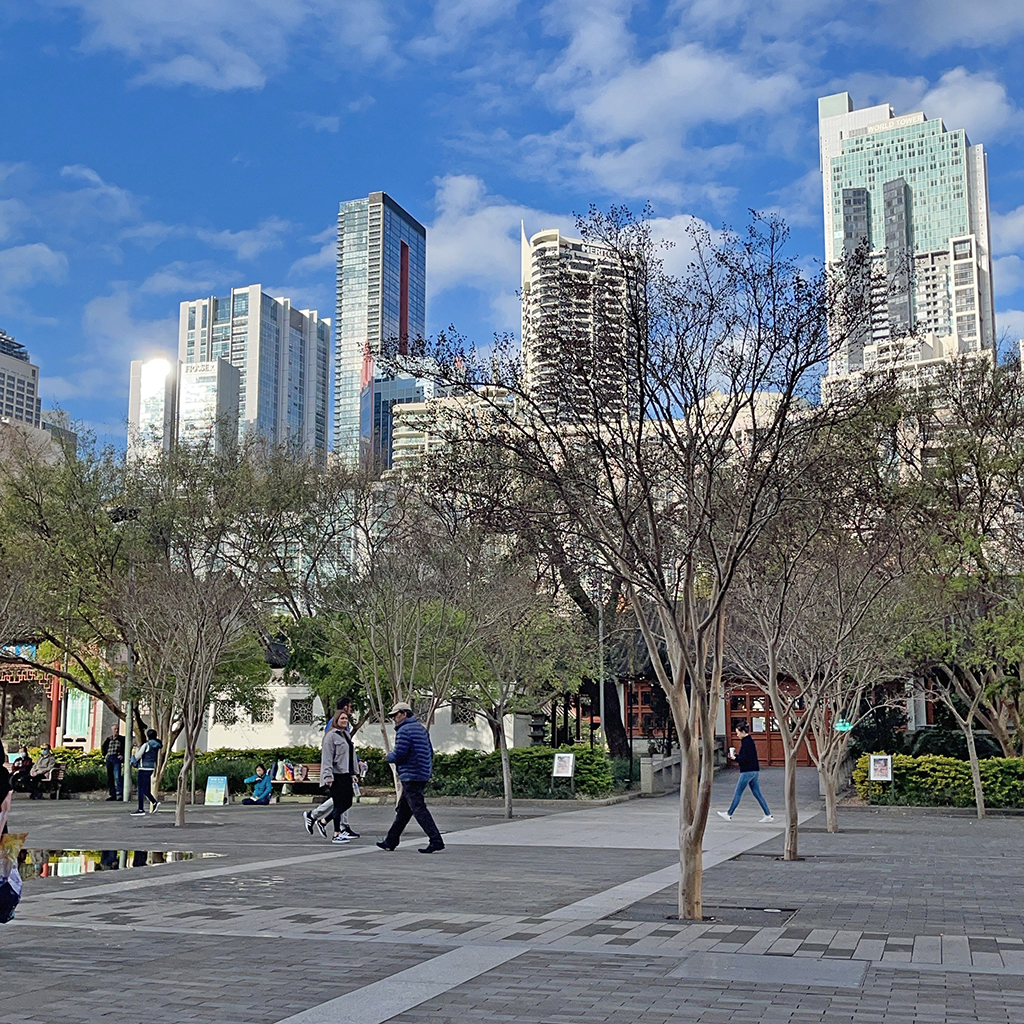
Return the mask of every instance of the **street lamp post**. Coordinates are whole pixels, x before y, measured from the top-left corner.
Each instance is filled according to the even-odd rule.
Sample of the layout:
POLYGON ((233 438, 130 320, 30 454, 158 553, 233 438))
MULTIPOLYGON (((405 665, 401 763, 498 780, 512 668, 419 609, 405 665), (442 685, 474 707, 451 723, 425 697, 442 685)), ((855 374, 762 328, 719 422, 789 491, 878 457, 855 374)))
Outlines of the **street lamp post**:
POLYGON ((599 725, 601 732, 602 744, 607 747, 607 740, 605 710, 605 677, 604 654, 604 620, 601 584, 599 579, 597 590, 599 641, 599 725))

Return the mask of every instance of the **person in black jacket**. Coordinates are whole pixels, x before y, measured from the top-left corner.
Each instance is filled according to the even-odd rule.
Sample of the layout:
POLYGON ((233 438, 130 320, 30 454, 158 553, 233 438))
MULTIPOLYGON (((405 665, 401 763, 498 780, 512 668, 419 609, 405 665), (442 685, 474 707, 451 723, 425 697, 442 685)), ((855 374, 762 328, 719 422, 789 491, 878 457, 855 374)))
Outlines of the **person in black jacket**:
POLYGON ((759 762, 755 744, 745 724, 736 728, 736 735, 741 740, 736 759, 740 770, 740 774, 729 810, 716 812, 722 819, 729 821, 740 802, 744 789, 748 786, 764 812, 761 822, 773 822, 774 818, 761 792, 759 784, 759 762))
POLYGON ((122 800, 122 776, 125 754, 125 737, 119 735, 119 723, 115 722, 112 727, 110 735, 103 741, 101 752, 105 762, 108 782, 108 801, 122 800))

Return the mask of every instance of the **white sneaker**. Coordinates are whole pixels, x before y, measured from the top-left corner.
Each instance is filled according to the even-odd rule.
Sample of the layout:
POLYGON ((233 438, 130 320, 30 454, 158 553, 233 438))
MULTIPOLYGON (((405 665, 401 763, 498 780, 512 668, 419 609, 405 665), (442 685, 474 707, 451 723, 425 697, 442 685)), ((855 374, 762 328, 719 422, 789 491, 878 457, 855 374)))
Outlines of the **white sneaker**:
POLYGON ((719 817, 726 821, 731 821, 731 816, 728 812, 722 811, 717 812, 719 817))
POLYGON ((774 816, 770 814, 766 814, 760 819, 760 823, 770 823, 775 821, 774 816))
POLYGON ((331 843, 340 845, 347 844, 350 842, 349 836, 342 832, 334 836, 331 843))

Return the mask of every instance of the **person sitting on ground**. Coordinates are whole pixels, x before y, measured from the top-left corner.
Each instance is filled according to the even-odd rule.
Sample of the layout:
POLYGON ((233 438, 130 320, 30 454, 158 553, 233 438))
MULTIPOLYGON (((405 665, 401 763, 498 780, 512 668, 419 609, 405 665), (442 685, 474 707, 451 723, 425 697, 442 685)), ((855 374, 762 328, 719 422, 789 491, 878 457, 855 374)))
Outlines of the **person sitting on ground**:
POLYGON ((20 746, 17 757, 12 763, 10 771, 12 788, 17 792, 29 792, 32 786, 31 779, 31 770, 33 761, 25 746, 20 746))
POLYGON ((243 780, 247 784, 254 784, 252 797, 247 797, 241 802, 245 805, 269 805, 273 787, 271 776, 267 773, 264 764, 258 764, 255 770, 255 774, 243 780))
POLYGON ((51 774, 58 766, 49 743, 44 743, 39 757, 30 770, 31 799, 42 799, 42 794, 40 790, 41 784, 49 781, 51 774))

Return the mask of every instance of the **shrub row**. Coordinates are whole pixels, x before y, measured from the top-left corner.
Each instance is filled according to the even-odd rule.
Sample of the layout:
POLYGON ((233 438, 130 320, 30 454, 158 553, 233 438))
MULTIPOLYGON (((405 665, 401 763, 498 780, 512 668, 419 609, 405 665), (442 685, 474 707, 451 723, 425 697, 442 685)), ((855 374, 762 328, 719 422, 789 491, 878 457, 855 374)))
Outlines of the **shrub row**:
MULTIPOLYGON (((484 797, 499 797, 503 793, 500 753, 461 749, 451 754, 437 753, 434 758, 434 773, 428 792, 434 795, 484 797)), ((229 793, 243 793, 246 787, 243 779, 254 774, 256 765, 262 763, 269 769, 274 761, 283 759, 296 763, 318 763, 320 758, 320 749, 310 746, 272 749, 223 749, 197 754, 195 776, 196 789, 204 790, 208 776, 227 776, 229 793)), ((592 797, 604 795, 625 784, 629 768, 615 764, 601 751, 580 746, 558 748, 576 753, 576 793, 592 797)), ((533 747, 510 750, 514 797, 519 798, 544 798, 550 795, 553 747, 533 747)), ((66 766, 65 789, 78 792, 104 790, 107 784, 106 768, 101 753, 57 748, 54 752, 57 760, 66 766)), ((391 769, 379 748, 358 748, 359 756, 369 764, 366 785, 388 787, 392 785, 391 769)), ((183 754, 173 753, 162 777, 161 789, 165 792, 175 789, 182 765, 183 754)), ((560 780, 555 787, 556 797, 569 797, 569 783, 560 780)))
MULTIPOLYGON (((875 803, 892 802, 909 805, 971 807, 975 801, 969 762, 937 755, 910 756, 896 754, 893 758, 893 783, 871 783, 868 779, 869 754, 859 758, 853 774, 856 789, 861 798, 875 803)), ((1009 808, 1024 807, 1024 758, 993 757, 980 760, 980 771, 986 805, 993 808, 1009 808)))

